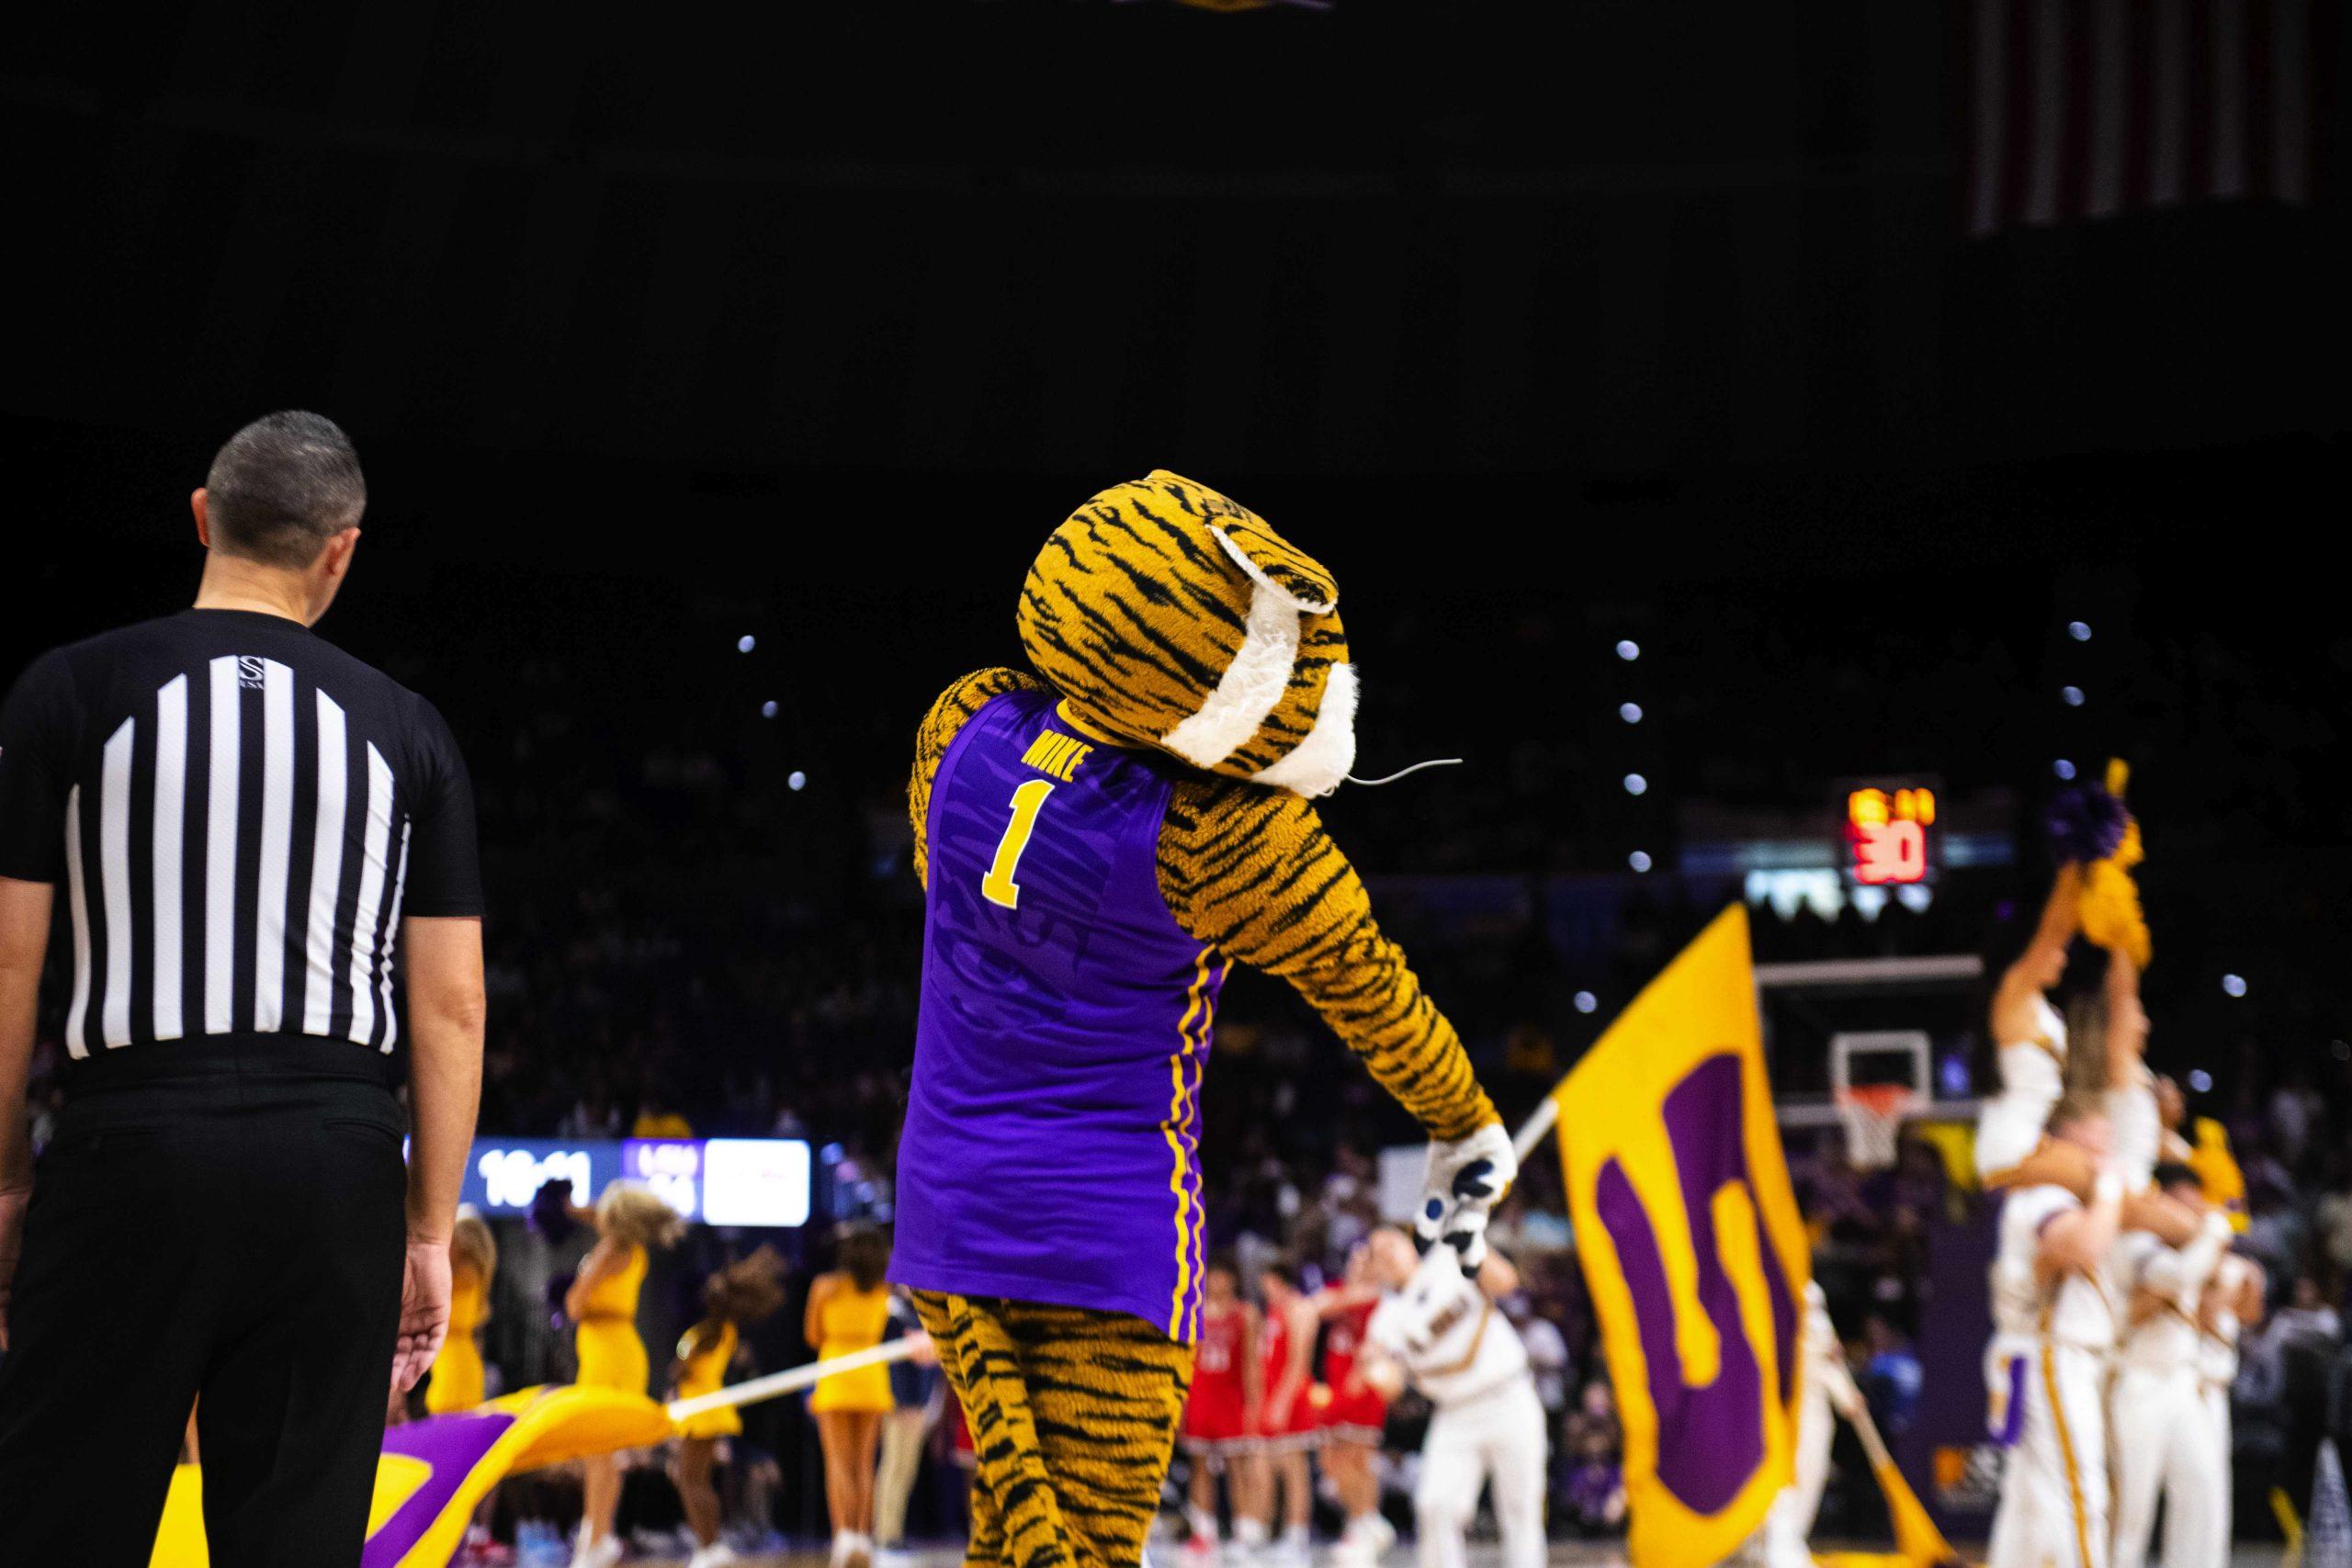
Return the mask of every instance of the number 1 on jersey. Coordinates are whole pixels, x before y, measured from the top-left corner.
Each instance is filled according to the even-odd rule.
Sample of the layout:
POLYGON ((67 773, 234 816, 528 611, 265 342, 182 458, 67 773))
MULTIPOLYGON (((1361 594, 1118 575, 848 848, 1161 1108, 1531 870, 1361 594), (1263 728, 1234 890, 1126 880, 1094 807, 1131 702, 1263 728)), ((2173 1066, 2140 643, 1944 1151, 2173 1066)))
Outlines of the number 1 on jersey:
POLYGON ((1032 780, 1018 785, 1011 799, 1012 817, 997 848, 992 865, 982 880, 982 893, 989 901, 1009 909, 1017 908, 1020 890, 1013 874, 1031 838, 1038 812, 1056 785, 1046 780, 1032 780))

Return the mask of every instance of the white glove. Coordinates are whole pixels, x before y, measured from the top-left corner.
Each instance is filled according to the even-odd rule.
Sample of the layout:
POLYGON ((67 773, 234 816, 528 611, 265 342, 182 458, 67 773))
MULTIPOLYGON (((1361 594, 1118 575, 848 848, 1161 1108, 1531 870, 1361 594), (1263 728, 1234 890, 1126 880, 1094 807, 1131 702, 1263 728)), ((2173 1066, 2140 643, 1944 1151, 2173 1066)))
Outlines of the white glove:
POLYGON ((1442 1239, 1456 1250, 1465 1275, 1475 1273, 1486 1258, 1485 1229, 1490 1213, 1517 1175, 1518 1164, 1511 1139, 1499 1122, 1487 1123, 1465 1139, 1451 1142, 1433 1142, 1430 1147, 1422 1198, 1415 1220, 1416 1237, 1424 1249, 1442 1239))

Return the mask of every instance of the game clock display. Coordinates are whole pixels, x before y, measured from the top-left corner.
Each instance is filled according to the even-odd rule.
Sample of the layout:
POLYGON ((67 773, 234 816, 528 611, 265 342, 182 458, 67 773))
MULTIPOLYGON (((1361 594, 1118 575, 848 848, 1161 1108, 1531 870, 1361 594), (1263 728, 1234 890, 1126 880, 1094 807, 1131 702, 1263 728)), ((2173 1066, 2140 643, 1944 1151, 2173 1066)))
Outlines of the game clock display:
POLYGON ((726 1226, 790 1228, 807 1224, 811 1207, 812 1159, 808 1144, 802 1139, 570 1140, 478 1139, 470 1154, 463 1197, 488 1215, 522 1215, 545 1182, 569 1182, 576 1203, 588 1204, 613 1180, 624 1178, 644 1182, 688 1219, 726 1226))

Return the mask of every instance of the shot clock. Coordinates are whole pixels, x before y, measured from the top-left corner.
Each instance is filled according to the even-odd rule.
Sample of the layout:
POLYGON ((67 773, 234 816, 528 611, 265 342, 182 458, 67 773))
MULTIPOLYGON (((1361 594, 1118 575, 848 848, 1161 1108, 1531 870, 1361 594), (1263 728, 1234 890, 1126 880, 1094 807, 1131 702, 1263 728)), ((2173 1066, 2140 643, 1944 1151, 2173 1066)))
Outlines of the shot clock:
POLYGON ((1936 863, 1938 795, 1934 780, 1908 779, 1900 781, 1856 782, 1842 789, 1841 863, 1847 877, 1857 886, 1888 887, 1929 881, 1936 863))

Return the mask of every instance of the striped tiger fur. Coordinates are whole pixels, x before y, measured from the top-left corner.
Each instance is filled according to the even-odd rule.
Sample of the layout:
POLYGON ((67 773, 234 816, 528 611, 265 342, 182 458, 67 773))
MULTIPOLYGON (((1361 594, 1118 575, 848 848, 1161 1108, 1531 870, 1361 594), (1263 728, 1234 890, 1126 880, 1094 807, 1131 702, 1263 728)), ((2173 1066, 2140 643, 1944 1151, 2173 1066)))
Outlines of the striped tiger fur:
POLYGON ((966 1562, 977 1568, 1130 1568, 1142 1561, 1194 1367, 1193 1347, 1173 1341, 1142 1320, 1123 1314, 917 1291, 912 1300, 969 1424, 978 1465, 966 1562))
POLYGON ((1017 615, 1017 633, 1032 666, 1064 697, 1071 722, 1122 743, 1159 748, 1203 770, 1313 796, 1336 789, 1353 762, 1356 682, 1330 573, 1246 508, 1193 480, 1159 469, 1145 479, 1111 487, 1091 499, 1049 536, 1027 577, 1017 615))
POLYGON ((1287 981, 1318 1013, 1384 1088, 1440 1142, 1464 1138, 1499 1116, 1478 1083, 1457 1033, 1421 987, 1399 947, 1378 929, 1361 877, 1331 839, 1311 804, 1294 795, 1223 779, 1180 782, 1163 819, 1157 863, 1161 892, 1182 929, 1235 960, 1287 981))
MULTIPOLYGON (((1374 919, 1362 880, 1329 838, 1309 799, 1336 788, 1353 761, 1356 685, 1329 573, 1238 503, 1164 470, 1097 494, 1049 536, 1026 581, 1016 621, 1023 649, 1069 726, 1108 744, 1161 750, 1186 763, 1160 819, 1155 878, 1175 923, 1213 953, 1278 976, 1297 989, 1391 1093, 1441 1142, 1465 1138, 1498 1120, 1452 1028, 1374 919)), ((979 1466, 967 1562, 1013 1568, 1129 1568, 1141 1560, 1191 1379, 1193 1349, 1178 1329, 1111 1311, 916 1291, 914 1301, 971 1424, 979 1466)), ((989 668, 950 685, 922 721, 909 794, 916 871, 928 888, 930 810, 936 772, 961 727, 996 697, 1041 685, 1023 671, 989 668)))
MULTIPOLYGON (((1334 788, 1352 761, 1354 682, 1331 573, 1241 504, 1182 476, 1158 470, 1097 493, 1050 535, 1028 574, 1016 620, 1023 648, 1070 725, 1112 743, 1168 750, 1199 772, 1179 785, 1163 821, 1157 864, 1161 893, 1180 927, 1222 954, 1289 981, 1436 1140, 1459 1140, 1498 1118, 1452 1028, 1374 919, 1363 884, 1306 798, 1334 788)), ((955 682, 922 720, 910 794, 918 874, 927 877, 926 831, 933 776, 960 726, 991 698, 1038 682, 1018 671, 990 668, 955 682)))

